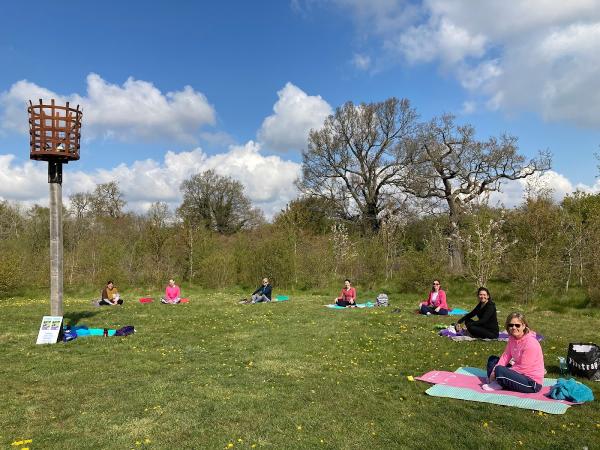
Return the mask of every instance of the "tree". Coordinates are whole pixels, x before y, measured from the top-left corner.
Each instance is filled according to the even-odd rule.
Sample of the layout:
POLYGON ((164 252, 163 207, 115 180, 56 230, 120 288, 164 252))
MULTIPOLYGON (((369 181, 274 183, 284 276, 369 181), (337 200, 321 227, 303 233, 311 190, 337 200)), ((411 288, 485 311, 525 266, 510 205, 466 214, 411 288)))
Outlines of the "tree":
POLYGON ((117 182, 113 181, 108 183, 98 184, 91 196, 91 208, 96 216, 106 216, 114 218, 121 217, 123 213, 123 209, 125 205, 122 193, 117 182))
POLYGON ((451 265, 454 271, 462 272, 463 258, 459 231, 462 217, 468 204, 479 197, 492 191, 499 191, 503 181, 521 179, 549 169, 551 160, 549 153, 540 151, 539 157, 526 161, 525 157, 518 153, 517 137, 503 134, 500 138, 492 137, 485 141, 480 141, 475 138, 475 129, 470 125, 457 125, 453 115, 443 115, 419 126, 418 134, 409 151, 411 165, 404 182, 404 191, 421 199, 427 199, 444 203, 447 208, 450 224, 450 249, 451 265))
POLYGON ((351 101, 336 109, 334 114, 328 117, 320 130, 311 130, 309 137, 307 150, 303 153, 303 174, 298 186, 303 193, 310 196, 323 197, 335 202, 339 211, 347 217, 358 217, 363 223, 366 230, 378 231, 381 224, 380 213, 390 204, 389 199, 395 193, 404 173, 406 162, 406 144, 412 136, 415 126, 416 114, 406 99, 391 98, 383 102, 355 105, 351 101))
POLYGON ((211 169, 183 181, 180 188, 184 197, 183 201, 178 210, 183 219, 194 227, 202 225, 208 229, 224 234, 232 234, 243 228, 249 228, 258 224, 263 220, 261 212, 253 207, 250 200, 245 196, 243 184, 226 176, 220 176, 211 169))

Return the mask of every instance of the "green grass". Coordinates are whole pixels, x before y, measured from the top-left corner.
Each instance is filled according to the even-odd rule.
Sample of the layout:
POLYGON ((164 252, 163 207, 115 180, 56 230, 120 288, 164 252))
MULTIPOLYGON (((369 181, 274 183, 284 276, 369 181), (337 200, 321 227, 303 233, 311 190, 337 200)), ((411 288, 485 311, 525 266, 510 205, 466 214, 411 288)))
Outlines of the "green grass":
MULTIPOLYGON (((92 295, 65 298, 66 320, 94 327, 118 327, 134 324, 138 333, 126 338, 87 337, 65 344, 35 346, 41 316, 49 312, 48 300, 42 296, 0 299, 0 371, 2 383, 0 394, 0 448, 22 448, 10 445, 14 440, 31 439, 30 449, 163 448, 167 449, 284 448, 365 449, 388 448, 585 448, 600 448, 600 401, 572 408, 563 416, 552 416, 527 410, 426 396, 427 384, 406 379, 434 369, 454 370, 460 366, 484 366, 488 355, 502 352, 503 342, 453 342, 435 335, 434 324, 452 322, 455 318, 426 318, 413 313, 418 296, 391 294, 392 308, 361 310, 330 310, 323 307, 334 296, 292 295, 292 301, 248 306, 236 304, 242 293, 196 291, 189 293, 191 304, 175 306, 136 303, 142 292, 125 292, 126 305, 121 308, 94 308, 88 303, 92 295), (390 312, 400 306, 401 314, 390 312)), ((557 356, 565 354, 569 341, 598 341, 599 311, 561 306, 561 312, 528 309, 533 328, 547 337, 543 345, 549 377, 558 377, 557 356)), ((475 304, 472 296, 452 299, 451 305, 467 309, 475 304)), ((517 306, 499 302, 502 318, 517 306)), ((599 384, 587 383, 599 398, 599 384)))

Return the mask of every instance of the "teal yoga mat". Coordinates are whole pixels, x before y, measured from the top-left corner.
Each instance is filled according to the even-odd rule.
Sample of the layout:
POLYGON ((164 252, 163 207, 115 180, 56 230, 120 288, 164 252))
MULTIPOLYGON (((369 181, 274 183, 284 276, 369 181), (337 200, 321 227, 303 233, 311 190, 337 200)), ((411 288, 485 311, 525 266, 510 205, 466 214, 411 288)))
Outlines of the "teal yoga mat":
POLYGON ((559 402, 542 401, 534 399, 523 398, 499 394, 478 392, 467 388, 455 387, 439 384, 437 384, 426 390, 427 394, 433 396, 460 399, 470 401, 489 403, 526 409, 536 410, 545 412, 549 414, 564 414, 570 406, 559 402))
POLYGON ((289 296, 285 295, 277 295, 274 300, 274 301, 279 302, 283 301, 287 301, 289 300, 289 296))
POLYGON ((448 314, 449 315, 462 315, 460 316, 467 314, 469 311, 463 309, 457 308, 453 308, 455 309, 450 310, 448 314))
POLYGON ((358 303, 356 304, 357 308, 348 308, 336 305, 337 304, 333 304, 323 305, 325 306, 332 309, 354 309, 371 308, 375 306, 375 304, 369 301, 370 302, 362 303, 358 303))

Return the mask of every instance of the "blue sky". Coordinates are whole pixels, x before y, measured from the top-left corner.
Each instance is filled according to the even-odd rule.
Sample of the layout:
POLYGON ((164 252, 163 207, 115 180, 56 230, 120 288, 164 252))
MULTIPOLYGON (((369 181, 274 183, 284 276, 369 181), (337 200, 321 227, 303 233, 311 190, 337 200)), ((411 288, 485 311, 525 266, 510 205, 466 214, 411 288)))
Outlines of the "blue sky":
MULTIPOLYGON (((519 136, 522 154, 534 156, 537 150, 549 149, 554 155, 553 170, 545 180, 556 192, 557 198, 578 187, 596 192, 596 153, 600 139, 600 3, 594 0, 575 0, 562 5, 550 0, 502 2, 370 0, 296 0, 292 1, 154 2, 115 2, 36 1, 4 3, 0 22, 0 199, 45 203, 47 193, 44 164, 29 161, 24 102, 42 95, 84 104, 82 159, 66 167, 64 194, 93 189, 95 183, 118 180, 132 209, 142 210, 154 201, 165 201, 174 207, 180 202, 179 183, 194 173, 211 168, 242 181, 251 199, 270 216, 296 195, 293 185, 308 129, 318 126, 329 113, 346 101, 371 102, 394 96, 408 98, 424 119, 446 112, 456 113, 460 122, 472 122, 481 138, 506 132, 519 136)), ((509 185, 500 199, 508 204, 518 203, 523 187, 509 185)))

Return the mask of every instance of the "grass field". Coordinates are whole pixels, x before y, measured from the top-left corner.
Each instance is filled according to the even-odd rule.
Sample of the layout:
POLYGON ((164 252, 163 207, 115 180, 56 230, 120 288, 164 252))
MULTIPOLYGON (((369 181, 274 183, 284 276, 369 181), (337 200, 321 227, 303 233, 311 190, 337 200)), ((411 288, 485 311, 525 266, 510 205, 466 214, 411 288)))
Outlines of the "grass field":
MULTIPOLYGON (((67 322, 103 328, 136 325, 136 335, 122 338, 89 337, 51 346, 35 346, 41 316, 49 312, 48 299, 38 296, 0 299, 0 371, 1 375, 0 448, 61 449, 114 449, 332 448, 357 449, 402 448, 546 448, 567 449, 600 448, 600 401, 570 408, 565 415, 553 416, 527 410, 426 396, 427 384, 407 379, 433 369, 454 370, 462 365, 483 367, 488 355, 502 353, 504 342, 454 342, 436 335, 434 324, 448 324, 457 319, 424 317, 413 314, 418 296, 390 295, 390 308, 362 310, 330 310, 322 306, 334 296, 289 293, 291 301, 248 306, 236 304, 242 292, 186 291, 192 302, 186 305, 139 304, 136 299, 147 292, 125 292, 125 307, 95 308, 89 304, 92 294, 64 298, 67 322), (28 439, 33 442, 14 446, 10 443, 28 439), (390 311, 399 306, 401 313, 390 311)), ((562 307, 559 312, 526 309, 534 329, 546 336, 543 346, 549 377, 558 377, 557 356, 565 355, 569 341, 599 341, 600 311, 562 307)), ((476 303, 473 294, 450 298, 451 306, 469 309, 476 303)), ((501 321, 516 306, 498 300, 501 321)), ((600 385, 587 382, 599 398, 600 385)))

